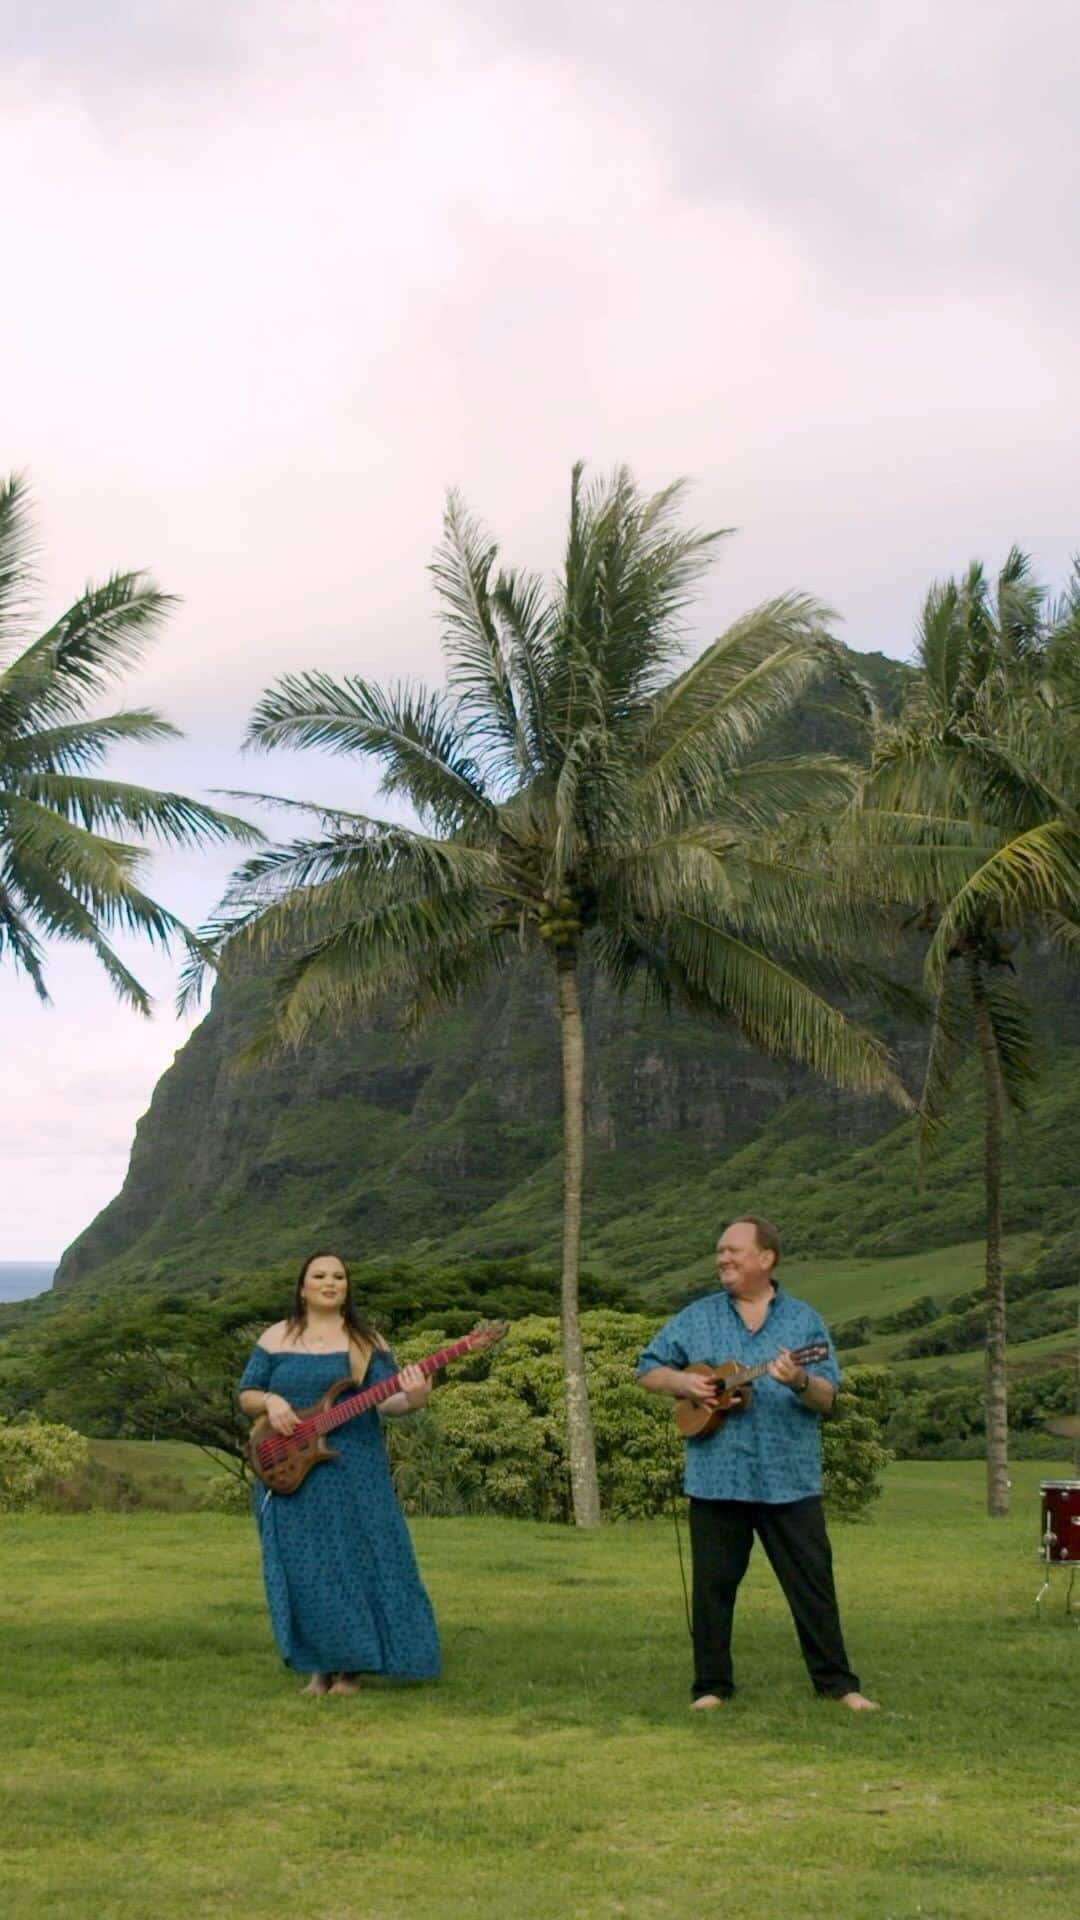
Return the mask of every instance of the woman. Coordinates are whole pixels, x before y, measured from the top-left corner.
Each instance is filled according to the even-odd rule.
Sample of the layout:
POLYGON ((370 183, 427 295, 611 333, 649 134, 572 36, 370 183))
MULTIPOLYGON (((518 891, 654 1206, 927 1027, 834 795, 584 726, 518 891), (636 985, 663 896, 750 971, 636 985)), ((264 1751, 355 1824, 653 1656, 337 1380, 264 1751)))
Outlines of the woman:
MULTIPOLYGON (((354 1694, 361 1671, 412 1679, 437 1678, 440 1662, 438 1635, 431 1606, 417 1569, 409 1534, 395 1498, 378 1414, 401 1415, 426 1403, 432 1387, 416 1365, 401 1370, 402 1390, 334 1431, 338 1459, 314 1468, 292 1496, 279 1496, 258 1485, 255 1496, 266 1590, 275 1638, 284 1662, 310 1677, 305 1694, 354 1694)), ((395 1373, 395 1362, 384 1341, 354 1308, 345 1264, 332 1252, 310 1255, 301 1269, 290 1316, 264 1331, 253 1351, 240 1382, 240 1406, 252 1420, 265 1415, 275 1433, 289 1435, 303 1410, 350 1372, 358 1387, 374 1385, 395 1373)))

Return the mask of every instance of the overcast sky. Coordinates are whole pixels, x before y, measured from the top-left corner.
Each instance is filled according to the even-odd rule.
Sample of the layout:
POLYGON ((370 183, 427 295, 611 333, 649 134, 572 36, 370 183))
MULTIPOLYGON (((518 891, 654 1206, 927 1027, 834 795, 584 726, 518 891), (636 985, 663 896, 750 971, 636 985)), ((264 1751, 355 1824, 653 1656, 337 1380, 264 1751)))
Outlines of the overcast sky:
MULTIPOLYGON (((688 473, 698 521, 736 527, 700 609, 702 642, 748 602, 796 585, 839 608, 850 644, 903 656, 928 581, 1019 540, 1059 580, 1079 542, 1077 520, 1079 38, 1074 0, 743 0, 574 0, 339 0, 38 0, 0 10, 0 162, 5 192, 0 468, 32 474, 43 544, 43 618, 113 567, 148 566, 184 603, 122 700, 160 705, 188 736, 173 749, 116 761, 115 772, 189 790, 243 784, 370 804, 370 783, 338 761, 239 760, 235 746, 258 690, 287 668, 438 677, 438 638, 425 574, 447 485, 459 486, 519 563, 553 565, 573 458, 604 468, 624 458, 649 488, 688 473)), ((172 967, 144 960, 160 1009, 150 1025, 116 1005, 89 958, 58 955, 48 1011, 9 969, 0 978, 0 1260, 53 1257, 120 1188, 136 1121, 184 1033, 171 1018, 172 967)), ((228 861, 161 859, 152 883, 168 904, 197 921, 214 904, 228 861)))

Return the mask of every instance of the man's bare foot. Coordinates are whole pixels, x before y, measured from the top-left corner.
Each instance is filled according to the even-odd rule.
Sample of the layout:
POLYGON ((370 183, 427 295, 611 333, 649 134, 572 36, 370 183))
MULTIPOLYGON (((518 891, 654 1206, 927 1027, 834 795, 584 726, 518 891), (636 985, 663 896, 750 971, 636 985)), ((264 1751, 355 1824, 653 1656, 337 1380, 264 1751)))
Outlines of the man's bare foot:
POLYGON ((711 1693, 696 1697, 691 1704, 691 1710, 696 1711, 708 1710, 720 1707, 723 1703, 723 1698, 711 1693))
POLYGON ((348 1674, 338 1674, 328 1688, 329 1693, 335 1695, 354 1695, 360 1692, 360 1688, 355 1678, 348 1674))
POLYGON ((870 1699, 857 1691, 852 1691, 840 1696, 836 1696, 841 1704, 854 1711, 880 1711, 880 1704, 870 1699))
POLYGON ((328 1675, 316 1673, 311 1676, 307 1685, 301 1691, 303 1695, 314 1696, 326 1695, 331 1689, 328 1675))

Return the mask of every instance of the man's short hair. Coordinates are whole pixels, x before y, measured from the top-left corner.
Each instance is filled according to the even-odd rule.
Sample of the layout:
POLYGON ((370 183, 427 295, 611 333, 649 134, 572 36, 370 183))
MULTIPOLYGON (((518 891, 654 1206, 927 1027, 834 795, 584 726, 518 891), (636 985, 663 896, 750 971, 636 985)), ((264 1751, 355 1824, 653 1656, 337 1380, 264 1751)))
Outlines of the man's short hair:
POLYGON ((730 1224, 743 1223, 754 1226, 757 1243, 760 1249, 772 1252, 774 1256, 773 1271, 778 1267, 781 1254, 781 1241, 777 1230, 766 1217, 750 1213, 738 1215, 730 1224))

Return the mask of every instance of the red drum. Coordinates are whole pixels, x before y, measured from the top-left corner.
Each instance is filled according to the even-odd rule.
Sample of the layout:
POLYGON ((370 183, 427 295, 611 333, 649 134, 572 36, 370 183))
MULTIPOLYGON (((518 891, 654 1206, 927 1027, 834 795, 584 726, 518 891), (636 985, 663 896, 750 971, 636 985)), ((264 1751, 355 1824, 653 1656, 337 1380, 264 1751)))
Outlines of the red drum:
POLYGON ((1042 1521, 1040 1555, 1048 1563, 1080 1564, 1080 1479, 1068 1480, 1048 1480, 1040 1483, 1042 1521))

